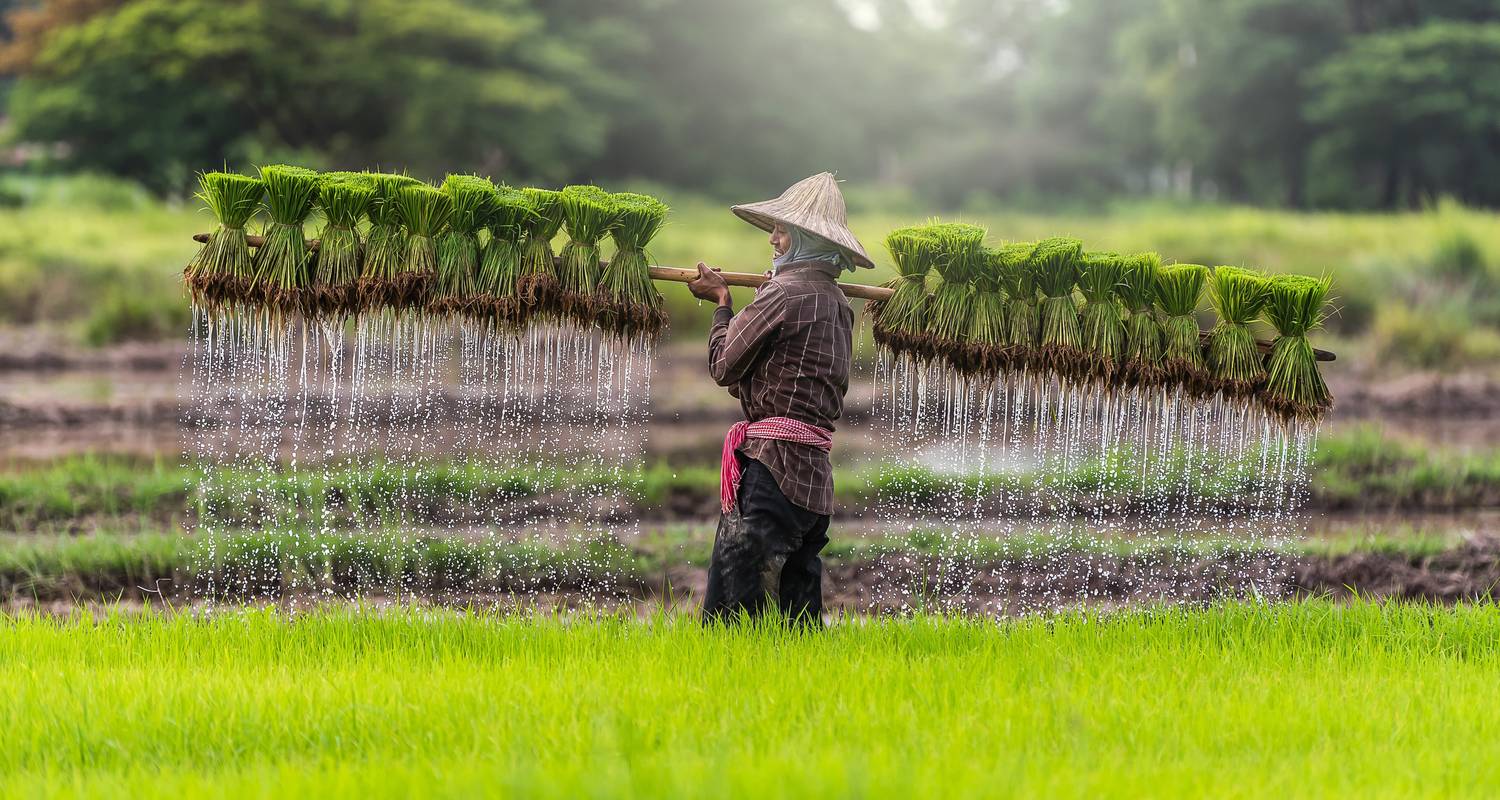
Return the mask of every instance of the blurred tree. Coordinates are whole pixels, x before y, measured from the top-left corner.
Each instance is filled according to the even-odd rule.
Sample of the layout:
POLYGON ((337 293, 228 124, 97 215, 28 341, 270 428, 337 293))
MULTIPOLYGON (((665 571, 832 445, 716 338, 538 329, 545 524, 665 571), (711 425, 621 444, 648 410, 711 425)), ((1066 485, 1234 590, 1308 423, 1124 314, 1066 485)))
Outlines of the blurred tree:
POLYGON ((1410 29, 1358 38, 1347 50, 1328 59, 1312 76, 1317 95, 1309 104, 1309 116, 1323 126, 1322 152, 1329 159, 1345 159, 1363 179, 1361 186, 1379 197, 1380 206, 1417 205, 1440 194, 1450 194, 1470 204, 1500 204, 1500 24, 1437 22, 1410 29))
POLYGON ((136 0, 74 14, 63 9, 89 5, 66 0, 49 15, 31 9, 16 37, 0 51, 0 60, 20 75, 10 105, 14 137, 64 143, 74 165, 132 176, 160 189, 183 187, 193 170, 258 154, 313 153, 327 164, 404 166, 429 175, 448 169, 509 169, 527 176, 558 177, 567 164, 600 149, 606 131, 603 118, 588 103, 597 71, 586 56, 543 30, 545 20, 520 0, 490 0, 482 6, 460 0, 329 0, 136 0))

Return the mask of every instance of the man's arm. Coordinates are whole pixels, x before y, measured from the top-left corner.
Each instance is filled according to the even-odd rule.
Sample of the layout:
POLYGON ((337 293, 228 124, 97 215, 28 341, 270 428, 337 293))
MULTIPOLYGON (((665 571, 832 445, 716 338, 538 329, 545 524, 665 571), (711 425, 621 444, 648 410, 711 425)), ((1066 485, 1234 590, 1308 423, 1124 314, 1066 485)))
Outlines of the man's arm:
POLYGON ((785 296, 780 287, 768 282, 760 290, 754 300, 737 315, 728 303, 721 304, 716 308, 709 338, 709 373, 719 386, 735 387, 754 365, 766 346, 773 340, 783 320, 785 304, 785 296))

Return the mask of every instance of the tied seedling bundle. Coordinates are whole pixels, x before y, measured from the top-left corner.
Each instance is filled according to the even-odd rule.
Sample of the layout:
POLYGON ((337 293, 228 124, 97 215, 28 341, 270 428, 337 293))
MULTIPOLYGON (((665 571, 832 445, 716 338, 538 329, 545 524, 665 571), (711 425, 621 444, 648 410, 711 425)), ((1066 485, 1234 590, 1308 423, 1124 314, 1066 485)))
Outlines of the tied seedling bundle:
POLYGON ((405 175, 382 173, 367 174, 374 191, 367 212, 371 225, 366 240, 364 263, 358 289, 360 309, 372 309, 397 305, 398 298, 395 284, 407 258, 407 238, 397 201, 401 190, 406 187, 419 185, 420 181, 405 175))
POLYGON ((476 282, 477 300, 469 312, 475 316, 486 317, 505 327, 518 327, 524 323, 523 306, 516 291, 520 271, 522 239, 525 227, 534 216, 528 196, 522 191, 508 186, 500 186, 495 192, 487 224, 490 236, 482 251, 479 273, 476 282))
POLYGON ((616 208, 611 195, 598 187, 590 185, 576 185, 563 188, 559 200, 563 219, 569 238, 562 251, 558 277, 558 309, 562 316, 583 327, 590 326, 605 303, 600 287, 601 279, 599 240, 611 230, 617 218, 616 208))
POLYGON ((1123 361, 1126 347, 1126 332, 1119 297, 1119 288, 1123 280, 1126 264, 1124 257, 1114 253, 1097 252, 1088 254, 1082 259, 1078 285, 1085 302, 1080 315, 1082 339, 1088 362, 1087 367, 1090 378, 1107 383, 1115 377, 1123 361))
POLYGON ((245 227, 259 206, 264 190, 264 181, 253 177, 223 172, 209 172, 200 175, 200 190, 197 196, 213 214, 219 224, 185 270, 184 280, 195 303, 211 309, 246 297, 254 278, 253 258, 248 243, 245 227))
POLYGON ((480 259, 479 230, 489 218, 496 195, 496 188, 490 180, 472 175, 449 175, 444 182, 442 190, 449 198, 452 208, 446 229, 438 236, 436 251, 437 260, 436 274, 427 303, 427 310, 439 316, 467 312, 477 299, 476 282, 480 259))
POLYGON ((303 227, 317 200, 319 188, 319 178, 316 172, 302 167, 275 165, 261 168, 260 174, 265 186, 265 204, 269 217, 262 244, 255 254, 255 285, 252 290, 264 306, 283 313, 309 313, 315 305, 311 289, 310 254, 303 227))
POLYGON ((1208 391, 1211 382, 1203 352, 1195 314, 1208 280, 1209 272, 1206 267, 1194 264, 1180 264, 1161 268, 1156 289, 1157 301, 1165 317, 1163 325, 1164 343, 1164 371, 1169 378, 1194 394, 1202 394, 1208 391))
POLYGON ((897 355, 920 352, 927 325, 930 298, 927 292, 926 283, 940 256, 941 245, 925 227, 904 227, 888 233, 885 244, 894 262, 898 275, 882 285, 894 292, 888 300, 871 302, 867 309, 873 320, 873 335, 876 343, 897 355))
POLYGON ((1040 325, 1038 357, 1042 366, 1065 378, 1077 378, 1084 375, 1089 361, 1088 353, 1083 349, 1081 325, 1073 293, 1079 274, 1082 245, 1077 239, 1057 237, 1038 242, 1033 252, 1032 261, 1038 287, 1043 295, 1040 310, 1040 325))
POLYGON ((1142 253, 1125 258, 1118 294, 1128 314, 1125 323, 1125 353, 1122 374, 1129 384, 1148 386, 1159 384, 1165 376, 1163 363, 1165 348, 1161 325, 1154 311, 1162 266, 1160 258, 1156 253, 1142 253))
POLYGON ((524 191, 531 206, 532 215, 526 221, 522 249, 520 274, 517 283, 518 295, 525 307, 524 314, 529 318, 534 315, 548 317, 558 315, 559 282, 552 242, 563 224, 561 196, 557 191, 528 187, 524 191))
POLYGON ((437 270, 437 239, 447 228, 453 214, 453 198, 445 192, 424 184, 403 187, 396 196, 396 207, 406 231, 407 241, 407 254, 400 270, 391 283, 393 307, 400 308, 422 307, 437 270))
POLYGON ((373 183, 367 174, 335 171, 321 176, 317 205, 325 218, 319 237, 313 291, 313 309, 317 314, 328 315, 354 313, 359 309, 358 287, 363 249, 357 226, 367 212, 374 194, 373 183))
POLYGON ((1250 324, 1260 315, 1267 298, 1268 282, 1263 275, 1240 267, 1222 266, 1214 268, 1211 278, 1211 302, 1220 319, 1210 333, 1208 345, 1208 362, 1217 389, 1227 395, 1237 397, 1249 397, 1257 391, 1265 376, 1263 360, 1250 324))
POLYGON ((1038 340, 1039 316, 1038 293, 1033 258, 1035 243, 1012 243, 1000 247, 1007 268, 1000 273, 1007 304, 1005 317, 1007 326, 1006 341, 1009 364, 1026 366, 1034 359, 1038 340))
POLYGON ((936 240, 939 250, 936 269, 942 279, 932 296, 925 345, 929 355, 940 358, 961 374, 970 374, 972 370, 966 359, 974 306, 973 278, 983 266, 985 259, 984 239, 987 232, 981 227, 962 223, 938 223, 927 226, 927 231, 936 240))
POLYGON ((992 378, 1008 365, 1007 330, 1005 315, 1006 299, 1003 293, 1004 275, 1011 265, 1005 250, 985 248, 979 267, 973 278, 973 314, 968 339, 966 360, 970 369, 983 376, 992 378))
POLYGON ((1332 398, 1319 370, 1313 349, 1307 338, 1308 331, 1317 329, 1324 322, 1331 283, 1329 279, 1292 275, 1280 275, 1269 280, 1263 317, 1277 330, 1278 336, 1272 346, 1266 380, 1260 396, 1265 406, 1289 420, 1299 419, 1318 420, 1332 407, 1332 398))
POLYGON ((606 331, 625 339, 638 338, 655 339, 667 326, 667 317, 663 307, 663 298, 650 277, 648 247, 665 223, 669 210, 660 200, 643 194, 617 193, 612 196, 617 218, 611 233, 617 250, 604 270, 601 283, 604 305, 598 322, 606 331))

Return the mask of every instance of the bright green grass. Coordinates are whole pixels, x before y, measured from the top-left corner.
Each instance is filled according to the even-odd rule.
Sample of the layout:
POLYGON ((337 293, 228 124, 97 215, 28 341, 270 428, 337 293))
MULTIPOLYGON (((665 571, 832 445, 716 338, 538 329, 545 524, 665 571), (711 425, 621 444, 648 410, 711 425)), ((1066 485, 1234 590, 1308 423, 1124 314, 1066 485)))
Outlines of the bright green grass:
POLYGON ((1032 619, 1009 623, 926 618, 861 622, 814 634, 760 627, 706 630, 687 620, 554 619, 419 612, 321 612, 290 618, 269 611, 59 622, 31 617, 0 621, 0 796, 39 796, 597 797, 1356 796, 1481 796, 1500 788, 1500 615, 1495 608, 1306 603, 1032 619))

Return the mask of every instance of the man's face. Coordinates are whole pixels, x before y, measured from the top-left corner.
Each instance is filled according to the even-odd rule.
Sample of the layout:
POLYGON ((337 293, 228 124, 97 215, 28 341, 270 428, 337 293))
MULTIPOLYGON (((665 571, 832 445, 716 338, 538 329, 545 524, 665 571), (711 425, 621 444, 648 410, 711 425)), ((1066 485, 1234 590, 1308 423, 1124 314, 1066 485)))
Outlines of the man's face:
POLYGON ((769 238, 775 256, 779 256, 784 255, 789 248, 791 243, 791 238, 787 230, 780 224, 774 226, 769 238))

